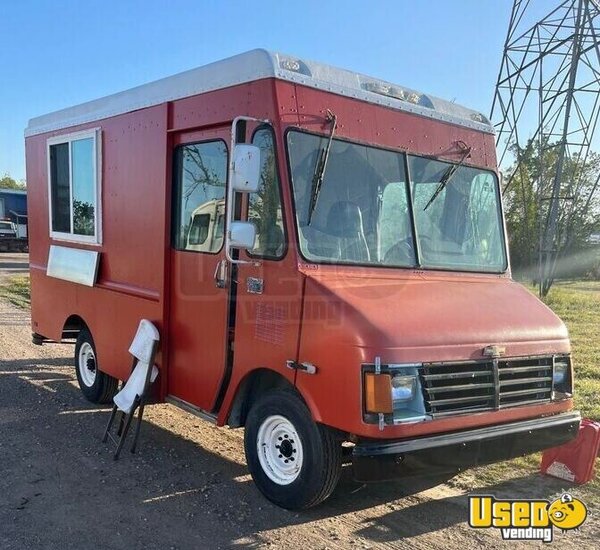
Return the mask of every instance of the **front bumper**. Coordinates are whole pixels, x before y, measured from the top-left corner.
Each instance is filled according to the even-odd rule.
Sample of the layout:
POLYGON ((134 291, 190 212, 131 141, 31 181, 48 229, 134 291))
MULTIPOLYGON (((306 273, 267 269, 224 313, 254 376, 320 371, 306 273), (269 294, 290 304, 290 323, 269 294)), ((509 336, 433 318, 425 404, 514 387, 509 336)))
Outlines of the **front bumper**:
POLYGON ((540 418, 408 440, 380 441, 363 441, 354 447, 352 458, 355 478, 360 481, 380 481, 413 474, 454 472, 467 468, 510 459, 560 445, 574 438, 578 432, 581 416, 577 411, 540 418))

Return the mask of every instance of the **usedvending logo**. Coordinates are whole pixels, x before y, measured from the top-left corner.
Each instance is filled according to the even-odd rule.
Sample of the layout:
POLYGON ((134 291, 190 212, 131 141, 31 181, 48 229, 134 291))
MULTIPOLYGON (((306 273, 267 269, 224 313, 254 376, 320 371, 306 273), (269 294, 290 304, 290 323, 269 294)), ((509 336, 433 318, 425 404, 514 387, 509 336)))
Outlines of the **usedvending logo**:
POLYGON ((583 502, 569 494, 565 493, 558 499, 552 502, 545 500, 502 500, 496 499, 492 496, 469 496, 469 525, 473 528, 494 528, 499 529, 504 540, 535 540, 552 543, 554 527, 564 532, 579 528, 587 518, 587 508, 583 502))

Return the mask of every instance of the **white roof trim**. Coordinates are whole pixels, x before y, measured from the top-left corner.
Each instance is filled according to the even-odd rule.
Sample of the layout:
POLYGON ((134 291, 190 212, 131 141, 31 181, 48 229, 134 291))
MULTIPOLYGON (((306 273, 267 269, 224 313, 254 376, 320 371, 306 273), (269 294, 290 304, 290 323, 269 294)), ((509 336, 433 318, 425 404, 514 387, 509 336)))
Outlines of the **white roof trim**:
POLYGON ((495 130, 484 117, 482 122, 477 121, 481 114, 456 104, 377 79, 342 69, 260 49, 251 51, 95 100, 31 119, 25 132, 26 137, 66 128, 95 121, 199 94, 261 79, 272 77, 408 112, 491 133, 495 130), (382 89, 389 87, 400 89, 407 94, 417 94, 427 106, 419 105, 368 90, 369 86, 382 89), (300 72, 286 69, 284 64, 291 63, 300 66, 300 72))

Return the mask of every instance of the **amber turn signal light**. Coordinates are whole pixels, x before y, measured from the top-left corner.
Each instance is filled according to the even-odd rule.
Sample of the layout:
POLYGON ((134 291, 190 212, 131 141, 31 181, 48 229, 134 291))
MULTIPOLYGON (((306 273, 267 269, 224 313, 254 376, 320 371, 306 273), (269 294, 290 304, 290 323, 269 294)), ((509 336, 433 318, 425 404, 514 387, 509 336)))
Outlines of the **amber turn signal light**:
POLYGON ((365 402, 366 412, 371 413, 393 413, 393 408, 391 386, 391 376, 387 374, 364 373, 365 402))

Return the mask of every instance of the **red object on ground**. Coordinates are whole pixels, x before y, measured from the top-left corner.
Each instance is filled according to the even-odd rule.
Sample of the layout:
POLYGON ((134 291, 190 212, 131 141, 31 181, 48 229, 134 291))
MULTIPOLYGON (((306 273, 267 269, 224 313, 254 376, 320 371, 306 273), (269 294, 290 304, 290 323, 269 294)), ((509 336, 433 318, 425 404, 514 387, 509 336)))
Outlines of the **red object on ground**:
POLYGON ((543 454, 540 471, 544 474, 563 479, 579 484, 586 483, 593 479, 595 462, 600 450, 600 423, 584 418, 581 423, 579 433, 576 439, 559 447, 548 449, 543 454))

